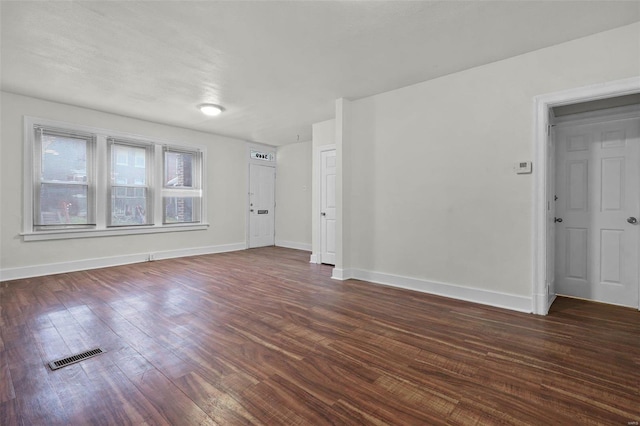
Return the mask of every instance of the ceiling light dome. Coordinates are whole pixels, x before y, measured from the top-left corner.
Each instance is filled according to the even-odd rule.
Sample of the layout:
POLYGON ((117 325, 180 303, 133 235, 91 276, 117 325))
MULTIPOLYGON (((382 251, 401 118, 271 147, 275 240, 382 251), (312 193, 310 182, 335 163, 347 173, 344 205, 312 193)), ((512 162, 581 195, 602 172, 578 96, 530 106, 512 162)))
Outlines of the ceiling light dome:
POLYGON ((220 114, 224 111, 223 107, 219 105, 207 103, 203 103, 205 104, 200 104, 198 107, 202 113, 208 116, 216 116, 220 114))

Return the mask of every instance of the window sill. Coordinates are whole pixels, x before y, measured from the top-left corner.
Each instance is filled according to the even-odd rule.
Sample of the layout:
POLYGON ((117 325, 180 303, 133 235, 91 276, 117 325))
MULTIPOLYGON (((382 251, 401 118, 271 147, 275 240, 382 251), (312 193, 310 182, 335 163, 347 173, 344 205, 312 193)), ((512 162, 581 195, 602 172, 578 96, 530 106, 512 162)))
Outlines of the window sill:
POLYGON ((40 231, 25 233, 20 234, 25 241, 59 240, 64 239, 86 238, 146 234, 188 231, 206 230, 210 224, 204 224, 177 224, 157 226, 148 226, 122 227, 103 229, 62 230, 40 231))

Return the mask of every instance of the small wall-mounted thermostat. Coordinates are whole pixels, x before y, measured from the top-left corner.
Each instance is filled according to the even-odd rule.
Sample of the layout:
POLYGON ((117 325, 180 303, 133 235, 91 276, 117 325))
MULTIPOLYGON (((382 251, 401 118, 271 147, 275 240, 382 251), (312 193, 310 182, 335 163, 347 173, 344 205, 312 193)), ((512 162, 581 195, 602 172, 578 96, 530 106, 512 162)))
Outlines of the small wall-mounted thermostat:
POLYGON ((532 172, 532 163, 531 161, 527 161, 525 162, 519 162, 515 164, 515 170, 517 174, 531 174, 532 172))

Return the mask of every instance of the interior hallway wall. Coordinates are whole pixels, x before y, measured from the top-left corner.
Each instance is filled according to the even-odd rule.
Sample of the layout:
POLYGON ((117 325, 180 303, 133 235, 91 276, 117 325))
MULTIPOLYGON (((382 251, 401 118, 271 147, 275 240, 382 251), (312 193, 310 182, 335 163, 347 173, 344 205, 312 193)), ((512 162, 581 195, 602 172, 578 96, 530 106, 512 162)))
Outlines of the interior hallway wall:
POLYGON ((517 175, 513 169, 516 162, 532 160, 533 154, 533 113, 534 97, 541 94, 633 77, 640 75, 640 23, 616 29, 389 92, 351 102, 346 141, 352 154, 344 164, 344 173, 349 175, 342 192, 350 202, 344 212, 345 234, 349 236, 349 252, 345 255, 344 276, 362 278, 531 312, 532 278, 532 175, 517 175))
POLYGON ((277 162, 275 226, 276 234, 276 245, 286 247, 311 251, 311 203, 312 141, 307 141, 278 147, 276 158, 277 162))

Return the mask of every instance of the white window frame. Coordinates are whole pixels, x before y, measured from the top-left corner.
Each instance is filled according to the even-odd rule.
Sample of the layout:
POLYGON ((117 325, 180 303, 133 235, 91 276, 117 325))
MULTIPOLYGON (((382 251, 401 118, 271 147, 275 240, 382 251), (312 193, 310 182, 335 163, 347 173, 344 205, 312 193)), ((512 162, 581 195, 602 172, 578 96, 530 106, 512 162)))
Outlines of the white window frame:
POLYGON ((24 241, 33 241, 98 237, 105 236, 128 235, 185 231, 204 230, 208 229, 206 206, 206 146, 188 145, 117 131, 28 116, 24 116, 23 127, 24 147, 23 194, 23 211, 22 236, 24 241), (35 229, 34 224, 34 212, 36 191, 35 186, 39 182, 35 174, 40 166, 36 163, 41 158, 35 158, 36 138, 34 127, 53 128, 66 132, 93 136, 95 141, 92 154, 94 161, 88 168, 93 167, 93 188, 94 194, 92 204, 95 225, 77 228, 35 229), (133 143, 150 145, 149 158, 145 159, 147 167, 151 168, 150 187, 154 194, 149 212, 153 215, 153 223, 149 225, 138 225, 109 227, 110 214, 110 190, 111 185, 108 143, 108 139, 124 140, 133 143), (163 190, 163 149, 165 145, 180 150, 200 153, 200 221, 196 223, 162 223, 164 215, 161 194, 163 190))
POLYGON ((95 170, 93 166, 95 155, 95 139, 92 134, 75 131, 49 126, 34 126, 33 131, 34 144, 32 153, 33 167, 31 175, 33 179, 32 188, 33 194, 32 207, 33 229, 49 232, 52 230, 76 229, 89 229, 93 227, 95 222, 95 210, 93 206, 95 198, 95 170), (42 163, 43 153, 42 138, 44 134, 61 136, 85 141, 86 145, 86 180, 82 182, 46 180, 42 179, 42 163), (81 186, 86 187, 87 203, 87 224, 44 224, 37 218, 42 214, 40 205, 41 199, 41 195, 42 185, 75 186, 81 186))
MULTIPOLYGON (((193 198, 198 205, 200 211, 203 203, 202 190, 202 183, 201 179, 202 173, 202 162, 203 160, 201 151, 196 149, 190 149, 182 147, 168 146, 163 146, 162 159, 163 164, 162 173, 163 178, 162 183, 162 221, 164 225, 173 224, 166 221, 166 208, 164 202, 166 198, 185 198, 183 197, 193 198), (192 179, 192 183, 191 187, 179 186, 170 186, 166 185, 167 162, 166 157, 166 153, 183 153, 193 155, 195 161, 192 165, 193 172, 192 179)), ((179 223, 194 223, 192 222, 176 222, 179 223)))
POLYGON ((152 162, 148 160, 153 157, 154 149, 154 144, 150 142, 146 143, 126 140, 119 138, 108 138, 107 143, 107 168, 110 174, 107 194, 107 227, 114 227, 137 226, 150 226, 154 224, 154 204, 153 200, 155 195, 152 162), (115 187, 122 188, 146 189, 145 215, 147 220, 145 224, 127 225, 112 224, 113 214, 113 191, 115 187), (117 150, 120 146, 144 149, 144 161, 147 166, 145 168, 145 184, 127 183, 123 184, 114 179, 111 175, 114 166, 132 166, 135 168, 142 168, 135 163, 136 154, 134 157, 134 164, 119 162, 117 150), (116 151, 114 155, 114 148, 116 151))

